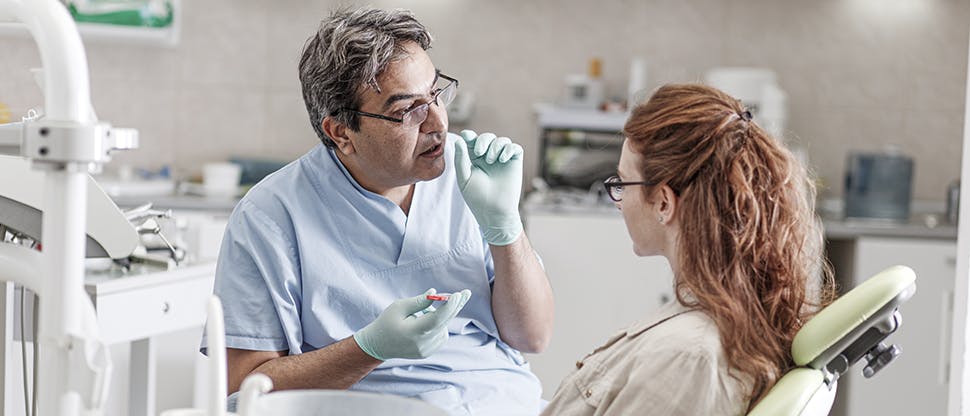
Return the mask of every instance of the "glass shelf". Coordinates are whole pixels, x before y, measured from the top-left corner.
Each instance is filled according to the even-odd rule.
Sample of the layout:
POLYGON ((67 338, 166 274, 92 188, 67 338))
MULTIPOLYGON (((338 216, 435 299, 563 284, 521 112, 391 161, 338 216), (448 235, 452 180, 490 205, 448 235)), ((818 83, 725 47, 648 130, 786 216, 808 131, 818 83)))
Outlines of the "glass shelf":
POLYGON ((547 104, 537 104, 535 108, 538 118, 539 129, 560 129, 607 132, 620 132, 630 114, 625 112, 608 112, 591 109, 586 109, 563 107, 547 104))

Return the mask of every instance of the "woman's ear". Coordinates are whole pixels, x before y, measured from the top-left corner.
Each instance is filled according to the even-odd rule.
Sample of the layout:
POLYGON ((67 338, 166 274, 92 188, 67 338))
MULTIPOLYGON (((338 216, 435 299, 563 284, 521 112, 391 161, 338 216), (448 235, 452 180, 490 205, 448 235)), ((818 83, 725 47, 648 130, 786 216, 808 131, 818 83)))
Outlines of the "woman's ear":
POLYGON ((353 143, 348 135, 349 131, 346 125, 336 120, 332 117, 326 116, 321 123, 322 128, 324 133, 336 144, 336 148, 345 155, 353 154, 355 150, 353 143))
POLYGON ((662 184, 657 189, 657 194, 658 200, 655 206, 657 210, 658 218, 661 223, 666 224, 675 219, 679 202, 678 197, 671 187, 666 184, 662 184))

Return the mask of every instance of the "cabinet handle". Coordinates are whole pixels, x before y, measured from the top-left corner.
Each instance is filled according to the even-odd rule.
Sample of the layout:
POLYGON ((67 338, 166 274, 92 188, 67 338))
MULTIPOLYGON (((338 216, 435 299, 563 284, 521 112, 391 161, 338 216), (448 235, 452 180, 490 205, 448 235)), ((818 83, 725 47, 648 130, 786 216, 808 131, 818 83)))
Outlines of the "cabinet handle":
POLYGON ((170 302, 165 301, 164 303, 163 301, 162 310, 163 314, 167 314, 170 311, 171 307, 169 303, 170 302))
POLYGON ((953 309, 953 291, 945 291, 942 293, 941 306, 941 317, 940 321, 942 324, 940 338, 940 353, 938 377, 939 384, 947 385, 948 383, 950 368, 950 351, 953 309))

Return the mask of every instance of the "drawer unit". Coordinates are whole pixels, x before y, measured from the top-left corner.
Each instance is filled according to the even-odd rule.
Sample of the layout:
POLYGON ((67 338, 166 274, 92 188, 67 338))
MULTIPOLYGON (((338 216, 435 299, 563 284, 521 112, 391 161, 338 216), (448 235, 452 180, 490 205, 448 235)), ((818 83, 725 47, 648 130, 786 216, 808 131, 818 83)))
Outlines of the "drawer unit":
POLYGON ((187 278, 156 285, 103 294, 94 297, 101 337, 104 342, 111 344, 145 338, 161 333, 166 333, 204 324, 207 300, 212 291, 213 277, 187 278))

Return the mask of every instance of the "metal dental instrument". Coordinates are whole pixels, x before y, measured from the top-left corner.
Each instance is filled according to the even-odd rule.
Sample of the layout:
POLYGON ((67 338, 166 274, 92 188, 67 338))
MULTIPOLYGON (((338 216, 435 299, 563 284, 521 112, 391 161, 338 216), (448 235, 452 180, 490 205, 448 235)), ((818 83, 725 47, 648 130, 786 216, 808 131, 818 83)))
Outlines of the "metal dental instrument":
MULTIPOLYGON (((148 234, 153 234, 159 237, 166 246, 170 253, 172 258, 174 261, 176 266, 178 266, 180 258, 178 251, 161 232, 161 228, 157 222, 153 219, 148 219, 140 226, 136 227, 136 231, 141 235, 148 234)), ((170 217, 170 210, 169 215, 170 217)))

